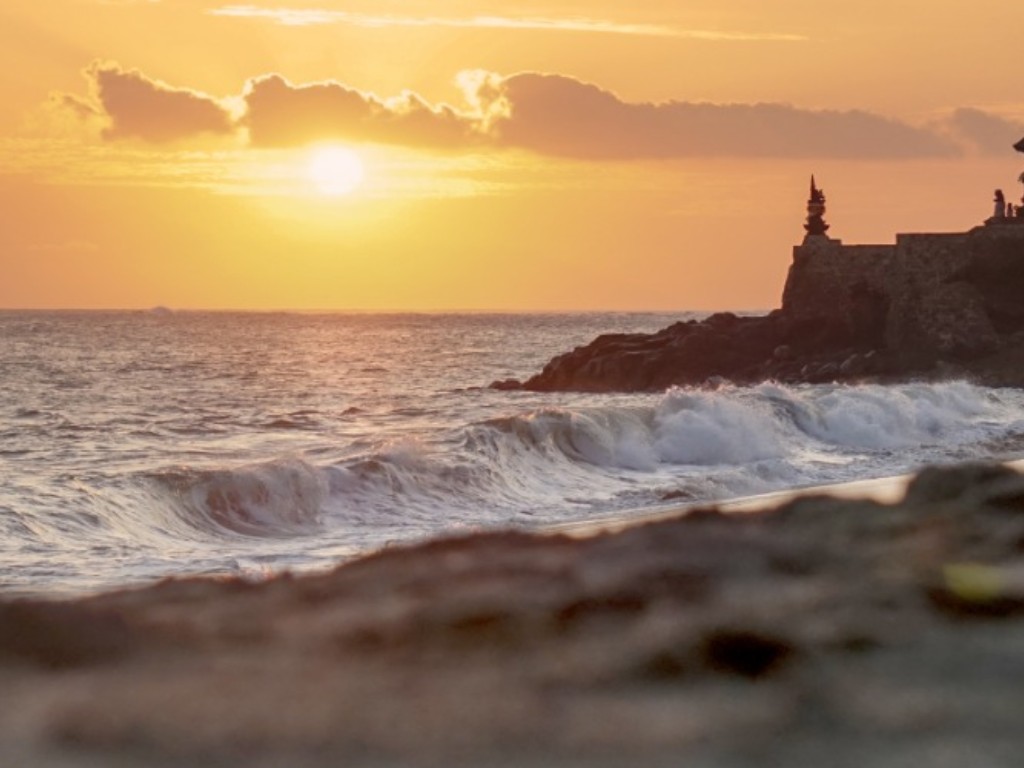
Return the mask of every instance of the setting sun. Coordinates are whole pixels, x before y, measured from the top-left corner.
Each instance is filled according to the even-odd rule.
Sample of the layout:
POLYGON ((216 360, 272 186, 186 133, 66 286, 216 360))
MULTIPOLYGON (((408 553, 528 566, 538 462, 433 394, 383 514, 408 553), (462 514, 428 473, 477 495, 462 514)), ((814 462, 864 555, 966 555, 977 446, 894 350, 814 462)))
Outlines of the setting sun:
POLYGON ((307 169, 308 177, 320 194, 331 196, 340 196, 349 194, 356 190, 363 181, 365 174, 364 166, 359 156, 351 150, 339 147, 326 147, 315 150, 310 157, 307 169))

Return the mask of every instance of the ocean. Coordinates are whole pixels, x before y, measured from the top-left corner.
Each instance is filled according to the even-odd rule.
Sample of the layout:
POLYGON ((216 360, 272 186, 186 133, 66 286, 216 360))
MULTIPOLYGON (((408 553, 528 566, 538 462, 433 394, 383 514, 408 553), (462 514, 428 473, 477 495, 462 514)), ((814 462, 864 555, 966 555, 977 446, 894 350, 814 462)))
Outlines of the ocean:
POLYGON ((534 529, 673 505, 721 500, 782 489, 893 475, 927 464, 979 458, 1018 458, 1024 451, 1024 390, 983 388, 965 382, 696 388, 646 394, 529 393, 488 390, 490 381, 530 376, 552 357, 607 332, 652 332, 693 314, 340 314, 159 312, 0 312, 0 594, 69 595, 143 584, 169 576, 224 574, 258 578, 279 572, 324 569, 365 552, 433 536, 499 528, 534 529))

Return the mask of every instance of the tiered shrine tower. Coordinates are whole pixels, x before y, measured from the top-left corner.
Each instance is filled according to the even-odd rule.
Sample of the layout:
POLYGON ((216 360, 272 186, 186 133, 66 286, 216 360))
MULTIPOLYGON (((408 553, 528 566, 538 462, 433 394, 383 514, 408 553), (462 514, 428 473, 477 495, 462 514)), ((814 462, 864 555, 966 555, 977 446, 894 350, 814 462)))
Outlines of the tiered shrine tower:
POLYGON ((824 215, 826 211, 826 199, 824 190, 817 188, 814 175, 811 175, 810 194, 807 205, 807 220, 804 226, 807 233, 806 237, 819 236, 825 236, 830 226, 824 220, 824 215))

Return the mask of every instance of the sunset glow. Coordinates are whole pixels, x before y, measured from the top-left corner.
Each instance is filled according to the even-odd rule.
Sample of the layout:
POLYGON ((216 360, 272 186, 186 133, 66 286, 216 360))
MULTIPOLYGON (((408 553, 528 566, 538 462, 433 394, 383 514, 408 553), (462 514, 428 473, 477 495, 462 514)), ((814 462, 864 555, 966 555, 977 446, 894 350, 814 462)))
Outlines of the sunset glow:
POLYGON ((340 196, 349 194, 356 190, 363 181, 365 172, 363 164, 358 155, 351 150, 337 147, 327 147, 315 150, 310 157, 308 168, 309 178, 320 193, 329 196, 340 196))
POLYGON ((813 171, 829 190, 832 233, 848 242, 888 241, 899 230, 962 230, 985 218, 995 186, 1017 200, 1019 167, 1010 145, 1024 134, 1024 108, 1013 73, 1024 10, 1014 5, 991 11, 961 0, 898 6, 870 0, 854 8, 738 2, 557 4, 528 0, 521 4, 439 2, 427 8, 400 3, 47 0, 15 0, 0 11, 0 42, 12 77, 0 81, 0 195, 5 223, 0 234, 0 307, 190 306, 433 309, 659 309, 768 308, 775 305, 800 227, 807 178, 813 171), (284 251, 318 268, 282 275, 276 261, 284 251), (336 272, 337 254, 351 251, 370 265, 336 272), (181 253, 198 253, 192 279, 176 273, 181 253))

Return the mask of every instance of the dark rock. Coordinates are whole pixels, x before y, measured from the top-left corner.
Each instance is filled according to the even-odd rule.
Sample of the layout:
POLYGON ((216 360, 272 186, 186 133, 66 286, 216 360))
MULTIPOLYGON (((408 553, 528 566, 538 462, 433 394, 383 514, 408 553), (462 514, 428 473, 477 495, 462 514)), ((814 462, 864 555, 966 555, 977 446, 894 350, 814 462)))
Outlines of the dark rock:
POLYGON ((833 362, 822 365, 814 374, 814 380, 824 382, 835 380, 840 375, 840 366, 833 362))
POLYGON ((665 501, 679 501, 692 500, 694 497, 690 491, 683 489, 676 489, 678 490, 668 491, 661 494, 660 500, 665 501))
POLYGON ((787 382, 853 381, 868 375, 889 379, 970 377, 992 386, 1024 385, 1024 305, 1018 299, 1024 292, 1024 226, 993 226, 951 235, 900 235, 893 246, 845 246, 826 237, 811 238, 795 249, 780 308, 757 318, 723 311, 700 321, 681 322, 653 334, 617 334, 604 336, 555 359, 521 386, 527 390, 652 391, 722 380, 744 385, 771 379, 787 382))
POLYGON ((904 502, 910 505, 932 504, 944 502, 956 502, 966 504, 1016 504, 1018 499, 1024 502, 1024 477, 1008 467, 991 463, 969 463, 951 467, 928 467, 919 472, 907 488, 904 502))
POLYGON ((736 314, 729 312, 721 312, 711 315, 705 322, 710 326, 717 329, 727 329, 735 327, 741 320, 736 314))
POLYGON ((845 360, 839 367, 839 371, 844 377, 860 375, 865 370, 864 358, 858 354, 853 354, 845 360))
POLYGON ((522 383, 516 379, 510 378, 508 379, 493 382, 488 386, 491 389, 506 391, 513 391, 522 389, 522 383))

